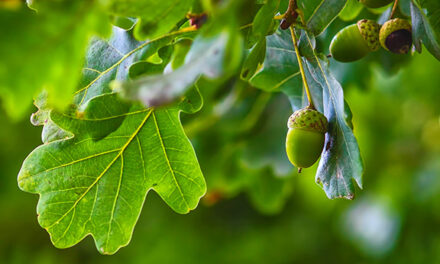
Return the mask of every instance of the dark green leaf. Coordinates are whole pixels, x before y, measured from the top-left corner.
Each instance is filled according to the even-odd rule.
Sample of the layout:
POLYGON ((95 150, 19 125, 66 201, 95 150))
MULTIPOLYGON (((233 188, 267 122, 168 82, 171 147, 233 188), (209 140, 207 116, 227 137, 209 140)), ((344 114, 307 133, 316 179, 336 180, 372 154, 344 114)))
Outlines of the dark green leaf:
POLYGON ((440 60, 440 2, 436 0, 423 0, 417 1, 413 0, 411 3, 411 9, 412 31, 414 43, 417 51, 421 52, 421 43, 423 43, 430 53, 440 60))
POLYGON ((256 15, 253 21, 252 28, 252 32, 255 38, 256 39, 260 39, 262 38, 271 30, 273 22, 273 18, 277 11, 279 6, 280 0, 268 0, 260 9, 256 15))
POLYGON ((348 0, 347 3, 339 15, 340 18, 345 21, 351 21, 355 19, 360 13, 362 10, 364 6, 357 0, 348 0))
POLYGON ((250 83, 254 86, 264 90, 273 92, 282 91, 288 94, 302 94, 301 81, 298 64, 293 49, 292 41, 289 34, 284 31, 276 31, 273 35, 266 37, 266 49, 264 63, 257 71, 255 75, 250 78, 250 83))
MULTIPOLYGON (((327 63, 322 60, 314 50, 314 38, 303 32, 301 38, 303 54, 308 55, 302 59, 305 69, 306 78, 310 88, 315 106, 319 111, 323 112, 330 122, 330 129, 326 136, 326 143, 316 175, 317 182, 321 182, 324 190, 329 198, 335 198, 342 197, 351 199, 354 195, 354 186, 351 180, 353 177, 360 187, 363 167, 357 143, 352 131, 345 120, 343 91, 340 85, 329 72, 327 63)), ((288 96, 294 110, 304 107, 308 104, 307 99, 304 94, 295 53, 289 31, 279 31, 267 38, 266 58, 262 67, 250 80, 252 84, 267 91, 275 91, 280 90, 288 96)))
POLYGON ((148 0, 140 1, 132 0, 128 1, 124 0, 104 0, 100 2, 112 13, 116 15, 140 18, 134 29, 136 38, 141 40, 154 38, 168 32, 175 27, 178 21, 185 17, 186 14, 190 9, 194 0, 163 0, 159 1, 155 0, 148 0))
POLYGON ((347 1, 348 0, 297 0, 298 7, 303 13, 305 21, 304 21, 307 27, 314 35, 318 35, 337 17, 344 7, 347 1))
POLYGON ((362 187, 363 165, 358 145, 351 129, 345 119, 345 107, 342 87, 340 85, 329 72, 327 63, 320 59, 316 54, 314 60, 306 61, 309 74, 313 77, 314 82, 309 82, 309 85, 315 86, 322 90, 322 97, 323 111, 329 122, 329 130, 327 134, 324 148, 316 175, 316 181, 322 184, 324 190, 329 198, 341 198, 354 199, 354 190, 353 178, 359 187, 362 187))

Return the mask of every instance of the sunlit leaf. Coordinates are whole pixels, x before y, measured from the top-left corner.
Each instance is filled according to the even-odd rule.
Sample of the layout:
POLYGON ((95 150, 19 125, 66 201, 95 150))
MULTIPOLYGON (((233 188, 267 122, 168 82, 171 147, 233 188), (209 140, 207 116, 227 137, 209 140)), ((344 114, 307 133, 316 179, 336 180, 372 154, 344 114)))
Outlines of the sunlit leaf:
MULTIPOLYGON (((158 193, 167 204, 178 213, 187 213, 196 207, 200 198, 206 192, 206 186, 192 146, 186 137, 179 121, 179 107, 173 107, 162 109, 146 109, 133 106, 128 112, 121 114, 109 111, 104 107, 91 109, 90 114, 84 114, 88 118, 58 115, 53 121, 63 129, 78 132, 73 138, 55 141, 38 147, 25 160, 18 176, 19 186, 23 191, 41 194, 37 209, 39 224, 48 231, 55 246, 62 248, 69 247, 77 243, 90 233, 93 237, 100 252, 104 254, 112 254, 130 241, 134 226, 139 216, 147 192, 151 189, 158 193), (86 132, 97 131, 104 126, 120 122, 123 117, 123 121, 119 128, 99 141, 86 132), (95 131, 87 126, 97 126, 95 131)), ((91 99, 88 105, 104 105, 113 94, 108 94, 91 99)))

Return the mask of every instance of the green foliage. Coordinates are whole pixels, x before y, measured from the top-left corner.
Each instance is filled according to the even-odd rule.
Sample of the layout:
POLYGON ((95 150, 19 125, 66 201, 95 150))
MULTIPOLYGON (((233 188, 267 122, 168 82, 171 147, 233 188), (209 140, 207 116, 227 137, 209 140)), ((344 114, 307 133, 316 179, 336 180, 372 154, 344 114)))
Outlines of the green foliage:
MULTIPOLYGON (((230 68, 236 68, 236 61, 231 66, 231 61, 227 61, 226 47, 228 43, 233 37, 231 32, 226 31, 207 39, 203 37, 196 38, 186 56, 186 61, 184 65, 178 69, 167 74, 162 74, 150 75, 130 82, 120 83, 114 83, 113 89, 120 91, 123 96, 132 100, 139 100, 143 102, 145 106, 155 106, 164 104, 174 100, 186 91, 190 87, 194 84, 197 79, 202 75, 210 78, 214 78, 227 75, 226 71, 230 68)), ((233 43, 233 46, 240 49, 241 45, 238 39, 238 43, 233 43)))
MULTIPOLYGON (((330 122, 330 131, 327 136, 325 147, 316 176, 316 181, 322 184, 329 198, 345 197, 350 199, 354 198, 354 186, 350 179, 354 178, 360 187, 363 169, 358 146, 351 129, 344 118, 344 107, 343 92, 341 86, 327 70, 327 63, 318 57, 316 53, 312 51, 312 57, 305 58, 303 62, 307 65, 306 70, 308 82, 314 98, 314 103, 318 110, 324 113, 330 122), (340 173, 340 168, 344 168, 344 173, 340 173)), ((266 58, 261 69, 251 80, 252 84, 267 91, 282 91, 288 96, 294 109, 300 109, 307 105, 307 99, 302 88, 298 65, 292 55, 293 46, 290 33, 286 31, 280 31, 267 38, 266 58), (281 64, 284 71, 277 70, 281 64)), ((304 34, 304 49, 314 50, 312 41, 308 34, 304 34)))
POLYGON ((298 7, 303 13, 304 23, 311 32, 315 35, 319 35, 338 15, 342 10, 346 4, 347 0, 298 0, 298 7))
POLYGON ((347 3, 339 15, 339 18, 345 21, 350 21, 355 20, 355 19, 363 9, 363 5, 357 0, 348 0, 347 3))
POLYGON ((193 0, 172 0, 158 1, 154 0, 140 1, 133 0, 129 1, 123 0, 104 0, 100 1, 107 10, 112 14, 128 17, 137 17, 140 19, 136 24, 134 31, 137 38, 143 40, 156 37, 166 33, 175 27, 178 22, 185 17, 186 13, 188 12, 192 5, 193 0))
POLYGON ((48 231, 55 246, 63 248, 72 246, 89 234, 95 238, 97 247, 101 253, 110 254, 129 242, 136 221, 138 217, 147 192, 151 189, 158 193, 166 203, 178 213, 187 213, 196 207, 199 199, 206 191, 206 186, 193 149, 178 121, 180 107, 172 107, 165 109, 146 109, 136 106, 130 108, 120 103, 115 103, 115 93, 95 97, 89 101, 83 113, 73 113, 73 115, 51 114, 51 120, 65 130, 72 132, 76 136, 68 139, 55 141, 37 148, 26 158, 18 177, 19 187, 25 191, 41 194, 37 210, 40 225, 48 231), (119 107, 110 109, 102 106, 119 104, 119 107), (104 133, 115 130, 101 139, 104 133))
MULTIPOLYGON (((329 122, 323 151, 314 178, 328 197, 353 199, 356 186, 362 187, 364 168, 357 141, 353 132, 354 122, 357 106, 346 100, 342 86, 368 87, 372 69, 378 64, 386 75, 396 74, 400 68, 411 60, 411 56, 401 57, 381 51, 349 66, 340 64, 326 57, 332 34, 362 14, 373 20, 387 19, 390 9, 380 16, 365 9, 357 1, 323 0, 297 0, 297 19, 293 26, 300 50, 296 55, 290 31, 278 29, 279 15, 287 9, 287 0, 246 1, 164 0, 123 1, 119 0, 65 1, 28 1, 32 10, 20 2, 14 6, 0 5, 0 29, 5 40, 0 49, 0 94, 3 104, 11 117, 20 118, 26 113, 33 97, 38 111, 31 116, 31 124, 43 126, 42 137, 43 144, 30 153, 22 165, 18 179, 19 187, 26 192, 40 194, 37 209, 39 224, 48 231, 54 246, 62 248, 73 246, 88 235, 92 236, 100 253, 111 254, 129 243, 148 192, 153 189, 176 213, 184 214, 196 208, 202 195, 207 205, 245 193, 251 203, 260 213, 273 214, 281 212, 293 190, 295 171, 288 161, 284 148, 288 115, 309 103, 304 90, 300 64, 304 66, 304 74, 317 110, 323 113, 329 122), (186 15, 192 12, 206 15, 207 22, 196 27, 190 26, 186 15)), ((420 52, 423 46, 440 60, 439 36, 440 32, 439 4, 434 0, 400 2, 400 16, 411 15, 413 37, 416 50, 420 52)), ((314 175, 313 169, 303 173, 314 175)))

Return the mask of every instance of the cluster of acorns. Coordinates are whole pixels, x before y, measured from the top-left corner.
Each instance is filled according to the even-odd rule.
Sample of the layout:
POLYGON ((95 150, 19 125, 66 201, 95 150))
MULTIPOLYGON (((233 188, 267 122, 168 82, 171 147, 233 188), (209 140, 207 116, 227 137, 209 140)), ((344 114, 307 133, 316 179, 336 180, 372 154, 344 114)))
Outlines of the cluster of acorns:
MULTIPOLYGON (((330 53, 335 60, 343 62, 350 62, 358 60, 366 56, 369 52, 376 51, 382 46, 385 50, 399 54, 406 54, 410 49, 412 44, 411 25, 409 21, 401 18, 395 18, 387 21, 381 26, 374 21, 365 19, 360 20, 355 24, 347 26, 337 33, 330 44, 330 53)), ((376 8, 388 4, 393 0, 358 0, 368 7, 376 8)))

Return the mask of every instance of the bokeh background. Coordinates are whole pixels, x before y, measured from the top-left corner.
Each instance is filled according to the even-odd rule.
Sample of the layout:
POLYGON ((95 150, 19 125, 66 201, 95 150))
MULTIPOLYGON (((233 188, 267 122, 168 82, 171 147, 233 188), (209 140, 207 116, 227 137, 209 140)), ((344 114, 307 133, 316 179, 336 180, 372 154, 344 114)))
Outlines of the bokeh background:
MULTIPOLYGON (((344 88, 346 99, 353 113, 354 132, 358 140, 365 165, 364 190, 357 189, 355 200, 329 200, 314 180, 315 167, 305 170, 300 174, 293 172, 282 180, 290 182, 281 202, 276 204, 274 211, 259 207, 252 195, 241 191, 227 195, 211 191, 196 210, 187 215, 178 215, 165 205, 156 194, 150 192, 130 244, 112 256, 103 256, 98 253, 92 239, 88 237, 73 248, 58 250, 51 245, 48 234, 37 224, 36 207, 38 196, 22 192, 17 188, 16 176, 26 155, 40 144, 41 127, 33 127, 28 120, 11 121, 1 109, 0 118, 0 263, 31 263, 36 264, 67 263, 300 263, 440 263, 440 63, 425 50, 422 54, 396 59, 383 52, 350 65, 339 64, 331 61, 333 72, 344 88)), ((272 122, 282 124, 276 134, 282 147, 286 118, 291 113, 271 114, 279 110, 280 103, 288 106, 287 99, 282 94, 270 97, 254 91, 250 96, 266 102, 265 120, 258 122, 272 122)), ((213 160, 201 149, 198 153, 208 183, 216 184, 210 164, 213 160)), ((195 118, 183 117, 191 138, 197 150, 200 138, 193 130, 204 130, 193 126, 195 118)), ((265 144, 264 140, 243 142, 243 150, 252 150, 256 144, 265 144)), ((346 22, 336 21, 328 30, 328 35, 334 34, 346 22)), ((264 177, 264 171, 250 172, 248 177, 264 177)), ((222 124, 220 119, 212 122, 235 129, 231 122, 222 124)), ((283 150, 271 153, 285 160, 283 150)), ((216 172, 220 175, 228 174, 227 168, 216 172)), ((219 135, 204 131, 216 139, 219 135)), ((257 127, 251 133, 258 134, 257 127)), ((268 189, 273 185, 262 185, 268 189)), ((237 113, 231 110, 230 115, 237 113)))

